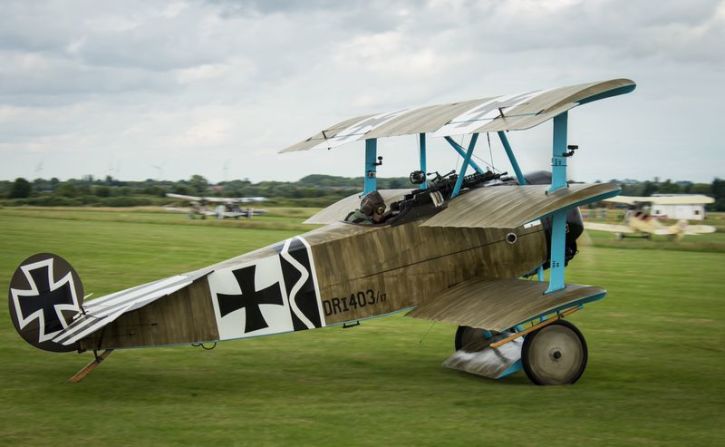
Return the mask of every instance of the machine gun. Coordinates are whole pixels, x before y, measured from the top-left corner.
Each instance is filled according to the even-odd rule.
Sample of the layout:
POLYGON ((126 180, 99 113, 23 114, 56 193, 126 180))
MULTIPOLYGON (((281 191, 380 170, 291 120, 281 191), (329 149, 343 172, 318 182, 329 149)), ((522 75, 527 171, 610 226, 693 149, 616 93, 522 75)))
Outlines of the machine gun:
MULTIPOLYGON (((393 215, 388 221, 393 224, 399 224, 421 216, 433 214, 442 208, 442 204, 450 199, 458 177, 454 170, 442 175, 436 171, 426 174, 430 178, 427 189, 419 189, 405 195, 403 199, 390 205, 390 209, 393 215)), ((461 190, 475 188, 493 180, 498 180, 508 172, 497 173, 487 171, 482 173, 474 173, 464 177, 461 190)), ((421 171, 413 171, 409 177, 412 183, 419 184, 425 182, 426 175, 421 171)))

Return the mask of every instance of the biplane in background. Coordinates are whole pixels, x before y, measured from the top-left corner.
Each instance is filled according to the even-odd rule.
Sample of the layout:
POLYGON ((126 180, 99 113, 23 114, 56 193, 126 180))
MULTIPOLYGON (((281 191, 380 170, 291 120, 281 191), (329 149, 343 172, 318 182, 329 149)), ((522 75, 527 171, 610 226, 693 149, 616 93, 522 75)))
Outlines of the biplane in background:
POLYGON ((621 240, 625 237, 640 237, 651 239, 653 235, 668 236, 673 240, 680 240, 686 235, 696 235, 716 232, 716 228, 709 225, 690 225, 686 219, 680 219, 672 225, 665 225, 659 220, 669 217, 674 217, 658 211, 663 207, 685 206, 683 205, 698 206, 713 203, 714 199, 704 195, 669 195, 644 197, 634 196, 618 196, 604 200, 604 202, 626 205, 628 210, 624 213, 623 224, 611 224, 585 221, 585 229, 615 233, 616 237, 621 240))
POLYGON ((565 317, 607 294, 602 287, 565 284, 565 267, 577 254, 576 240, 583 230, 579 206, 617 195, 621 191, 616 184, 568 184, 566 164, 575 151, 567 146, 567 113, 573 107, 635 90, 635 83, 622 79, 355 117, 326 129, 282 152, 335 147, 354 141, 365 140, 363 210, 371 220, 362 224, 343 221, 360 205, 360 195, 349 196, 312 216, 307 222, 326 226, 211 266, 127 289, 84 303, 82 282, 68 263, 54 254, 37 254, 23 261, 10 282, 9 303, 13 323, 24 340, 47 351, 93 351, 95 359, 70 379, 77 382, 116 349, 175 344, 198 344, 348 324, 405 310, 412 317, 457 325, 455 351, 444 365, 493 378, 503 378, 523 368, 536 384, 567 384, 577 381, 586 367, 588 353, 584 336, 565 317), (421 150, 411 180, 411 189, 377 191, 377 138, 414 134, 421 150), (529 129, 553 118, 552 173, 525 176, 519 167, 505 131, 529 129), (512 177, 482 169, 472 159, 479 133, 497 132, 516 176, 512 177), (426 140, 428 135, 445 138, 462 159, 460 172, 426 177, 426 140), (471 134, 470 143, 464 148, 449 136, 471 134), (549 269, 549 281, 544 280, 544 269, 549 269))
POLYGON ((266 197, 241 197, 237 198, 217 197, 201 197, 170 193, 165 193, 168 198, 180 199, 189 203, 190 207, 186 208, 166 206, 165 209, 172 212, 180 212, 187 213, 189 218, 193 219, 197 217, 204 219, 207 217, 215 217, 219 219, 231 218, 238 219, 241 217, 248 218, 265 214, 266 210, 256 209, 248 206, 243 209, 242 204, 248 204, 266 201, 266 197), (213 209, 210 209, 209 204, 214 204, 213 209))

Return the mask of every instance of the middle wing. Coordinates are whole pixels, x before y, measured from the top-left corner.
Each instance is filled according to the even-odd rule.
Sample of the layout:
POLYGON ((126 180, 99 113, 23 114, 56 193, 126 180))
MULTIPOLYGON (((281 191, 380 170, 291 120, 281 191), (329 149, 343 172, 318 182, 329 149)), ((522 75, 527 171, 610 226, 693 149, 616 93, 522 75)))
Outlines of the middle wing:
POLYGON ((544 296, 548 283, 535 281, 517 279, 493 280, 468 280, 445 291, 440 295, 420 305, 407 315, 416 318, 444 322, 501 332, 540 316, 565 308, 603 298, 607 291, 599 287, 567 284, 566 288, 544 296))
POLYGON ((588 230, 602 231, 616 233, 625 233, 629 234, 635 232, 631 228, 625 225, 612 224, 589 222, 584 222, 584 228, 588 230))
POLYGON ((567 187, 551 193, 548 192, 549 185, 505 185, 485 187, 474 189, 451 200, 446 208, 426 221, 421 225, 433 227, 474 227, 497 228, 515 228, 550 214, 560 209, 573 207, 611 197, 619 193, 620 189, 615 183, 598 183, 596 184, 572 184, 567 187))

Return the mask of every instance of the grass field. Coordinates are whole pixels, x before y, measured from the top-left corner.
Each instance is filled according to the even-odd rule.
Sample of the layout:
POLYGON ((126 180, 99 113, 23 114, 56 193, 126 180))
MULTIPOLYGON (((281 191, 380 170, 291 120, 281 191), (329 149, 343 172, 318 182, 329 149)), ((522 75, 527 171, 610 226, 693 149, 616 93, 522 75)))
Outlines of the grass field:
MULTIPOLYGON (((289 335, 223 343, 210 352, 189 346, 119 351, 82 383, 71 385, 64 381, 91 358, 87 355, 45 353, 25 344, 15 333, 4 305, 0 311, 0 445, 41 445, 436 445, 725 445, 725 253, 694 245, 673 250, 644 249, 636 244, 621 244, 612 249, 601 235, 592 234, 590 246, 584 247, 569 269, 568 281, 607 287, 610 296, 571 317, 586 335, 590 351, 589 367, 577 385, 564 387, 536 387, 521 373, 502 381, 492 381, 441 368, 440 364, 452 351, 454 327, 400 317, 368 321, 353 329, 329 328, 289 335)), ((53 251, 67 258, 81 274, 87 293, 102 294, 198 267, 298 234, 305 212, 259 218, 266 226, 238 229, 234 223, 188 222, 178 216, 149 212, 5 209, 0 209, 0 284, 4 291, 18 262, 37 251, 53 251)))

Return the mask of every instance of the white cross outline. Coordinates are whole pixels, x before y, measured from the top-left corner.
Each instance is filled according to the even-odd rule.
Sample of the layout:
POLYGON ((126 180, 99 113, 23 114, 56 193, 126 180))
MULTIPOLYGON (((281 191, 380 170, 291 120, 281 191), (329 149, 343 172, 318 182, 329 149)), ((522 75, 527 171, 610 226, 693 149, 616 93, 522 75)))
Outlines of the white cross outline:
POLYGON ((80 307, 76 293, 72 272, 69 272, 57 282, 54 281, 53 258, 48 258, 31 264, 23 265, 20 268, 31 286, 31 290, 20 290, 12 288, 10 290, 19 326, 22 329, 35 319, 39 319, 39 344, 52 339, 63 330, 62 329, 48 334, 45 333, 45 321, 43 309, 38 310, 25 317, 23 316, 19 301, 19 297, 35 296, 39 296, 40 294, 30 272, 44 266, 48 266, 47 270, 49 279, 50 291, 53 291, 69 282, 73 304, 58 304, 54 305, 54 309, 64 330, 68 325, 62 311, 65 310, 80 312, 80 307))

